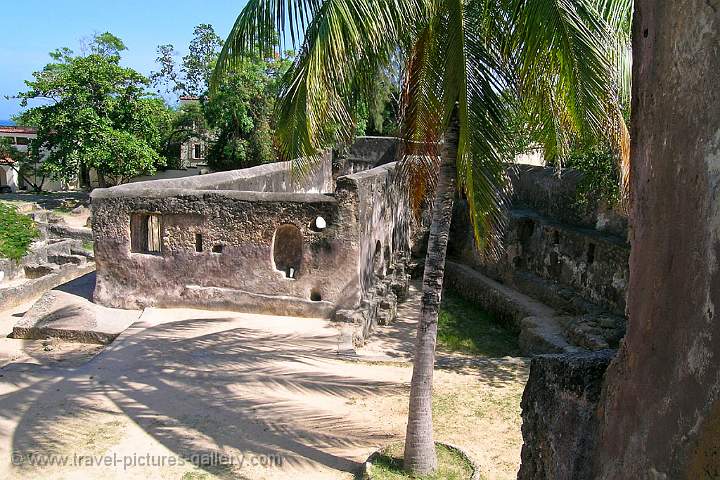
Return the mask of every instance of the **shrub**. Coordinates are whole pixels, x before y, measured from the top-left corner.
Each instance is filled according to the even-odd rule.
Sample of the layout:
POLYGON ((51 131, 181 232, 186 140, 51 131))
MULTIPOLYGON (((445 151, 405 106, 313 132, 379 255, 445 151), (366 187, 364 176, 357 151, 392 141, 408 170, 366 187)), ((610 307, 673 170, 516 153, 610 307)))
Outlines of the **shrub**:
POLYGON ((38 237, 39 233, 33 221, 30 217, 18 213, 15 207, 0 202, 0 257, 10 258, 16 260, 22 258, 27 252, 29 246, 34 239, 38 237))
POLYGON ((592 147, 574 150, 563 166, 574 169, 583 173, 583 178, 578 189, 577 203, 582 208, 594 208, 596 202, 604 203, 607 207, 613 209, 619 207, 621 198, 620 183, 620 170, 618 157, 609 148, 592 147))

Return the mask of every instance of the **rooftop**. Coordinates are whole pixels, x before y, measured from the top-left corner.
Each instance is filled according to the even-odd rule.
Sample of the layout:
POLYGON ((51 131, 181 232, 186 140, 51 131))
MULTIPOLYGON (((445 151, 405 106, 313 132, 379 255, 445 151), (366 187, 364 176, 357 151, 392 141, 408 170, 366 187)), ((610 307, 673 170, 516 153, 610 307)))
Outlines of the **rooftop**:
POLYGON ((37 134, 37 129, 33 127, 17 126, 0 126, 0 133, 17 134, 37 134))

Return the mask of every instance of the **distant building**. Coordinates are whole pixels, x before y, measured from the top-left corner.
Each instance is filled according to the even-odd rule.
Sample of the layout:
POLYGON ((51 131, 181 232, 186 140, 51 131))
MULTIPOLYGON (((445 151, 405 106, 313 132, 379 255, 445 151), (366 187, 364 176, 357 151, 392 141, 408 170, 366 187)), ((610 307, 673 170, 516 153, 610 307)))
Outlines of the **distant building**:
MULTIPOLYGON (((193 125, 193 131, 197 134, 180 145, 180 168, 186 168, 206 166, 206 156, 208 148, 208 144, 207 140, 208 132, 203 130, 199 125, 193 125)), ((193 96, 180 96, 180 105, 183 106, 191 104, 199 103, 199 97, 193 96)))
MULTIPOLYGON (((9 158, 0 158, 0 193, 5 193, 23 191, 32 188, 26 182, 24 176, 19 175, 15 167, 13 160, 9 158)), ((37 130, 31 127, 17 126, 0 126, 0 138, 9 138, 13 147, 22 152, 27 152, 30 144, 31 140, 37 137, 37 130)), ((68 190, 68 185, 64 182, 55 181, 47 178, 43 183, 43 190, 50 191, 68 190)), ((41 182, 41 179, 32 177, 28 179, 37 184, 41 182)))

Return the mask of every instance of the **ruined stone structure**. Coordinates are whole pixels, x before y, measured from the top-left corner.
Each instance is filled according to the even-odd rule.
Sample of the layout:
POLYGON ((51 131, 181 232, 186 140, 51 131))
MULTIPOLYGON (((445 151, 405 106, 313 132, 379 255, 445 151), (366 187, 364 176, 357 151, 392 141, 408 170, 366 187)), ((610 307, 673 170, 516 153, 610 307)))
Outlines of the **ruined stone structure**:
POLYGON ((179 179, 144 182, 97 190, 92 193, 93 226, 97 267, 96 302, 108 306, 124 308, 185 306, 301 316, 329 317, 339 311, 361 311, 373 308, 371 317, 358 322, 361 330, 370 328, 377 318, 394 311, 394 305, 364 305, 382 281, 408 286, 402 269, 397 266, 407 248, 410 228, 407 204, 395 181, 395 163, 388 164, 334 179, 331 155, 327 153, 316 171, 301 182, 292 181, 288 163, 278 163, 242 170, 179 179))
POLYGON ((673 2, 637 0, 633 28, 633 74, 631 258, 627 303, 628 331, 617 355, 611 362, 580 356, 534 358, 523 402, 523 463, 518 479, 627 479, 720 479, 720 324, 715 317, 715 308, 720 302, 720 207, 720 90, 716 87, 720 72, 720 3, 716 0, 681 0, 673 2), (575 412, 562 423, 543 420, 558 412, 575 412))
POLYGON ((521 349, 527 354, 572 352, 616 348, 625 331, 624 309, 628 278, 628 259, 630 250, 626 240, 626 218, 612 211, 578 206, 578 186, 583 174, 570 170, 558 171, 552 167, 520 165, 511 169, 512 191, 512 206, 508 213, 508 226, 503 239, 503 255, 499 258, 489 258, 477 252, 465 204, 459 201, 454 216, 449 254, 451 259, 446 270, 447 284, 481 305, 519 332, 521 349))

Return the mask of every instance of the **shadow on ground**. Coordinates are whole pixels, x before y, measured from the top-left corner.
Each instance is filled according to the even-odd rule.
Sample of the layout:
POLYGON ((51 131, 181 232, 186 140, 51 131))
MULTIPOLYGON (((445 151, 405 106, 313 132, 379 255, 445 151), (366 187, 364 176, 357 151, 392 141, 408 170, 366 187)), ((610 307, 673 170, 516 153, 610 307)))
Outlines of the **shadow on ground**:
POLYGON ((282 455, 284 465, 304 467, 319 464, 339 471, 354 472, 360 467, 357 461, 333 452, 374 445, 373 438, 382 441, 381 429, 347 420, 345 400, 352 397, 390 394, 398 390, 397 384, 344 374, 345 364, 336 360, 333 339, 324 334, 275 333, 238 326, 238 318, 200 318, 165 323, 141 330, 123 339, 87 364, 77 368, 65 369, 25 364, 12 364, 3 369, 2 382, 16 386, 15 392, 0 395, 0 419, 15 423, 11 449, 15 452, 40 452, 44 454, 62 454, 87 443, 86 433, 76 426, 85 422, 95 422, 105 414, 118 410, 177 456, 188 457, 200 452, 221 451, 251 452, 260 455, 282 455))

